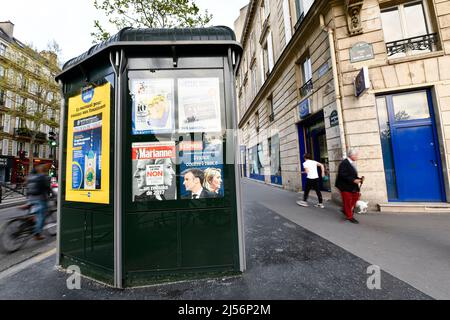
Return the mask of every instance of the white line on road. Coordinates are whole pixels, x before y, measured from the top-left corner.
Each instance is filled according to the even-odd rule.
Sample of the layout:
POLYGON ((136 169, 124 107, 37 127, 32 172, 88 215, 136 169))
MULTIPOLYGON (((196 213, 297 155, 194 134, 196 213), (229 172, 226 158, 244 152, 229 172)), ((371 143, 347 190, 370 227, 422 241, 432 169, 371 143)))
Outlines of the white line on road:
POLYGON ((0 280, 13 275, 33 265, 42 261, 48 257, 56 253, 56 248, 55 248, 36 256, 32 258, 22 262, 16 265, 1 272, 0 273, 0 280))

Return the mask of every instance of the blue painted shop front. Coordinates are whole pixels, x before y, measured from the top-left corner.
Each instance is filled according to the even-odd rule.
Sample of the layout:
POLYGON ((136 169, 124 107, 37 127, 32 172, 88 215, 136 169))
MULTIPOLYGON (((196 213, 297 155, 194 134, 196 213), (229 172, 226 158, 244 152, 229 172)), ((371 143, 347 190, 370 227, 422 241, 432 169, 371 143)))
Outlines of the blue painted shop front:
POLYGON ((386 181, 389 201, 394 202, 442 202, 446 201, 439 144, 434 117, 432 98, 430 90, 418 90, 420 91, 405 92, 380 96, 377 97, 377 108, 386 181))
MULTIPOLYGON (((303 165, 304 159, 303 157, 305 153, 310 153, 313 159, 323 164, 325 168, 325 173, 323 179, 321 176, 320 168, 318 168, 319 174, 319 186, 322 191, 331 191, 330 177, 329 172, 329 166, 328 151, 326 139, 325 123, 323 111, 320 111, 312 115, 304 111, 305 108, 300 107, 300 117, 303 119, 297 126, 299 138, 300 160, 302 164, 301 167, 301 171, 304 171, 303 165)), ((306 175, 302 173, 302 183, 303 189, 306 184, 306 175)))

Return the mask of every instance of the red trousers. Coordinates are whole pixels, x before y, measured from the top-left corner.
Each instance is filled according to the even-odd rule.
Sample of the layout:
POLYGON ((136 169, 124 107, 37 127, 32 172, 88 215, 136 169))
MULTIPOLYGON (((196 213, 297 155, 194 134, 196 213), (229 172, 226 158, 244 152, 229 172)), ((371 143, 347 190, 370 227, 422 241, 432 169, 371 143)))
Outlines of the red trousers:
POLYGON ((353 210, 355 206, 357 201, 359 200, 360 194, 359 192, 347 192, 341 191, 341 194, 343 202, 343 209, 347 219, 349 219, 353 218, 353 210))

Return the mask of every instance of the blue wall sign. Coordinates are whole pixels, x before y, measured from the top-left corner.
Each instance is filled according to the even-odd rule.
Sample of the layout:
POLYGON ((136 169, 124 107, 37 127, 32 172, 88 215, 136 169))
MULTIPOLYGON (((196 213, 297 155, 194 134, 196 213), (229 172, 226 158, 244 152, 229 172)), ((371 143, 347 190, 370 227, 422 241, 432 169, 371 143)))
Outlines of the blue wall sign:
POLYGON ((354 82, 355 90, 355 96, 358 97, 362 95, 366 90, 370 88, 370 82, 368 68, 367 66, 364 66, 360 71, 356 77, 354 82))
POLYGON ((310 114, 310 100, 309 98, 304 100, 299 104, 299 113, 301 120, 310 114))

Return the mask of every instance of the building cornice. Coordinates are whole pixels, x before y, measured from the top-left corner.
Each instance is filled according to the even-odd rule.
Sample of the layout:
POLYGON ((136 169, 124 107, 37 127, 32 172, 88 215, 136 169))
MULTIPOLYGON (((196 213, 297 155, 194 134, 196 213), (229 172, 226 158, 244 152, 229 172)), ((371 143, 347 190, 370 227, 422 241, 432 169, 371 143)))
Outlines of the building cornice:
POLYGON ((246 40, 247 40, 252 19, 255 8, 257 6, 258 0, 250 0, 250 4, 249 2, 245 20, 243 30, 241 37, 240 42, 243 48, 245 47, 246 40))

